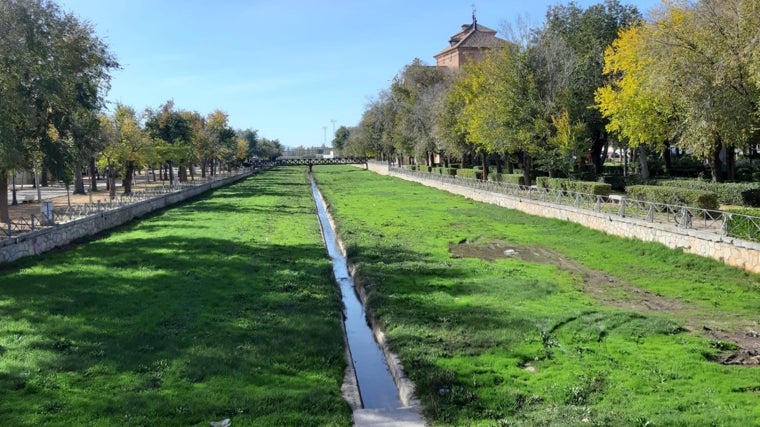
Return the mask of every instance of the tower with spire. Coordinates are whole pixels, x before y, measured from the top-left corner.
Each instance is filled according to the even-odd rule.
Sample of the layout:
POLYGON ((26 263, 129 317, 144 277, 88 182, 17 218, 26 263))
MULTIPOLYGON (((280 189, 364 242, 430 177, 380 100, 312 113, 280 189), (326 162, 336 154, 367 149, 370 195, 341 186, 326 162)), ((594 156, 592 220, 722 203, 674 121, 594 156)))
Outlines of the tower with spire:
POLYGON ((477 23, 475 7, 473 5, 472 22, 461 26, 461 31, 452 36, 449 41, 449 46, 434 56, 437 66, 446 67, 452 69, 459 69, 462 65, 468 61, 478 61, 483 57, 486 51, 499 47, 507 41, 496 37, 496 31, 477 23))

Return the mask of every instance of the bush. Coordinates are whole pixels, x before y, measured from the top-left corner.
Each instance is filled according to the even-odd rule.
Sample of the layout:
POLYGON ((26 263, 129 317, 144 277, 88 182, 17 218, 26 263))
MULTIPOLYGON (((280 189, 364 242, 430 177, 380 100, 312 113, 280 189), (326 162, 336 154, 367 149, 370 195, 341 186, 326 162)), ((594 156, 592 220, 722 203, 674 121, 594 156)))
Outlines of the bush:
POLYGON ((612 186, 607 183, 591 181, 581 181, 562 178, 536 177, 536 182, 539 187, 551 189, 559 191, 564 191, 595 195, 609 195, 612 191, 612 186))
POLYGON ((462 178, 478 179, 478 180, 482 179, 483 175, 483 172, 478 170, 472 169, 458 169, 456 173, 456 175, 462 178))
MULTIPOLYGON (((690 180, 659 180, 656 184, 671 187, 686 188, 700 190, 715 193, 717 199, 720 204, 748 206, 759 206, 745 203, 744 192, 755 190, 760 190, 760 186, 756 183, 716 183, 708 181, 692 179, 690 180)), ((751 194, 749 199, 751 202, 751 194)))
POLYGON ((443 175, 456 176, 457 174, 458 169, 454 168, 441 168, 441 174, 443 175))
POLYGON ((626 192, 633 199, 657 203, 677 205, 682 205, 704 209, 717 209, 719 205, 716 194, 711 192, 700 190, 675 187, 644 185, 635 185, 626 187, 626 192))
POLYGON ((742 198, 743 206, 756 207, 760 207, 760 188, 756 188, 754 189, 750 189, 746 190, 741 193, 742 198))
POLYGON ((509 183, 509 184, 524 185, 524 178, 522 174, 517 174, 497 173, 489 173, 488 178, 489 181, 509 183))

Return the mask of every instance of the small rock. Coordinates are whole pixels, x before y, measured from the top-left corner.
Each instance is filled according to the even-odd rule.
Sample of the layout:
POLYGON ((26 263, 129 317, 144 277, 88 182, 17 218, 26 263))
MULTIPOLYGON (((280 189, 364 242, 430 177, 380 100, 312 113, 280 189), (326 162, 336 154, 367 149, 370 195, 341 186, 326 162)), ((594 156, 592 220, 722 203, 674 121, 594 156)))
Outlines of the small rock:
POLYGON ((214 421, 208 423, 213 427, 229 427, 231 424, 231 420, 229 418, 218 421, 214 421))
POLYGON ((503 252, 505 256, 511 257, 517 255, 517 251, 513 249, 508 249, 503 252))

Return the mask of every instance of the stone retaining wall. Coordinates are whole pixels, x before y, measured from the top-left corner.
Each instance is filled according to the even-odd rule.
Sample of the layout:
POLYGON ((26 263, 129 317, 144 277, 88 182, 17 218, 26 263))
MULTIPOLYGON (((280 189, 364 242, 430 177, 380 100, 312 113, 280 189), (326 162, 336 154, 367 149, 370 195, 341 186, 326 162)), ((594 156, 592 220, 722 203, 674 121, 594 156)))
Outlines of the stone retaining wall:
POLYGON ((249 176, 252 172, 247 172, 242 174, 199 185, 179 192, 171 193, 148 200, 110 210, 51 227, 28 233, 12 238, 0 240, 0 264, 13 261, 24 257, 37 255, 52 249, 124 224, 136 218, 156 210, 161 209, 199 195, 209 190, 224 186, 249 176))
POLYGON ((521 211, 533 215, 575 222, 586 227, 605 232, 612 235, 636 239, 648 242, 658 242, 670 248, 681 249, 686 252, 715 259, 726 264, 760 274, 760 244, 739 239, 693 230, 677 229, 674 225, 651 223, 645 221, 543 202, 526 200, 464 186, 443 183, 414 176, 394 173, 384 163, 370 162, 367 167, 374 172, 416 182, 475 200, 521 211))

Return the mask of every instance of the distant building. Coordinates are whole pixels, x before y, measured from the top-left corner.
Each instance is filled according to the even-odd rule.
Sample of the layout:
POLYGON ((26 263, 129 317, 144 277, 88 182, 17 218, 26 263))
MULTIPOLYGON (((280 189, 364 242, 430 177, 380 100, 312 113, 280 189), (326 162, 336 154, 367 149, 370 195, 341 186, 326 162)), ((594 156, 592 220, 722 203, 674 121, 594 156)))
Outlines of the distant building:
POLYGON ((458 69, 465 63, 471 60, 477 61, 483 58, 483 57, 488 50, 500 47, 506 41, 495 36, 497 31, 478 24, 474 12, 471 24, 462 25, 462 29, 449 40, 449 46, 434 56, 437 66, 446 67, 452 69, 458 69))

